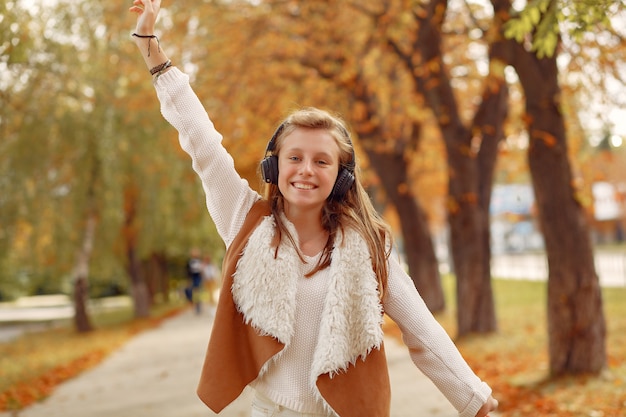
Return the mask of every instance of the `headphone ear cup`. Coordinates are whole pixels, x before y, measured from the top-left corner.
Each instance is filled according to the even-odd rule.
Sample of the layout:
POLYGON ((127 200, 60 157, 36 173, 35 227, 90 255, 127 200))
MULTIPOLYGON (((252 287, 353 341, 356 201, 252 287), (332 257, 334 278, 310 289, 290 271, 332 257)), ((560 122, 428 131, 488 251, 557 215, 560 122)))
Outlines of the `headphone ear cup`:
POLYGON ((261 161, 261 169, 263 180, 267 183, 278 184, 278 159, 276 155, 272 155, 265 158, 261 161))
POLYGON ((339 174, 333 188, 331 195, 332 199, 338 200, 342 199, 348 191, 352 186, 355 180, 354 174, 347 169, 343 168, 339 174))

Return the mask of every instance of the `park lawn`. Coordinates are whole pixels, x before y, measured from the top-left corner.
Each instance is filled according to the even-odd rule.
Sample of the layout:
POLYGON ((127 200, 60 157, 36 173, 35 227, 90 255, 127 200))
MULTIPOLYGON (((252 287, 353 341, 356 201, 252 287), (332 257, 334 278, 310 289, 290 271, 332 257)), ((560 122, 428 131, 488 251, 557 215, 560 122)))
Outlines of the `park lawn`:
POLYGON ((80 335, 69 325, 40 332, 26 334, 15 340, 7 343, 0 343, 0 412, 21 409, 48 396, 57 385, 98 364, 108 355, 139 332, 157 326, 161 321, 182 311, 185 305, 179 303, 158 305, 151 310, 151 317, 144 319, 134 319, 132 307, 91 317, 96 330, 80 335))
MULTIPOLYGON (((548 380, 549 370, 547 339, 546 296, 546 283, 538 282, 494 279, 493 284, 499 330, 496 334, 485 336, 471 336, 455 342, 474 371, 493 388, 495 397, 500 401, 499 411, 503 417, 612 417, 625 416, 626 404, 626 287, 603 289, 603 298, 607 332, 608 369, 597 378, 585 375, 564 377, 556 380, 548 380)), ((456 334, 454 283, 451 277, 445 277, 443 281, 448 303, 447 312, 437 315, 437 319, 452 337, 456 334)), ((398 329, 390 322, 386 322, 386 332, 399 335, 398 329)))

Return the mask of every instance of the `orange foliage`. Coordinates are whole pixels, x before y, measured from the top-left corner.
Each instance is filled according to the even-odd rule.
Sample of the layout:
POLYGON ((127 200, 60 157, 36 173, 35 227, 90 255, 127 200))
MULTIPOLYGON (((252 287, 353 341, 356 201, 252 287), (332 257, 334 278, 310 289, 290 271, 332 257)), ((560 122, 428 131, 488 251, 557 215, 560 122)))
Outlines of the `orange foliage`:
MULTIPOLYGON (((604 377, 592 377, 584 375, 563 377, 559 379, 541 380, 531 383, 516 383, 515 381, 528 373, 531 364, 537 364, 537 368, 547 361, 545 353, 532 350, 526 350, 513 352, 503 349, 495 353, 486 353, 480 349, 469 344, 460 343, 456 344, 472 369, 493 388, 494 395, 499 401, 499 412, 505 417, 578 417, 594 415, 606 417, 616 417, 623 416, 623 410, 626 405, 626 395, 621 378, 616 378, 611 382, 606 382, 604 377), (593 383, 599 379, 601 383, 593 383)), ((402 343, 401 332, 395 323, 386 317, 384 328, 385 334, 395 338, 402 343)), ((609 355, 609 366, 614 369, 625 364, 626 360, 623 356, 609 355)))
POLYGON ((48 396, 57 385, 100 363, 102 359, 106 356, 108 352, 100 350, 85 355, 68 363, 57 366, 48 372, 33 379, 20 382, 6 391, 0 394, 0 410, 20 409, 27 406, 48 396))
MULTIPOLYGON (((104 348, 93 350, 69 362, 63 363, 35 377, 26 380, 20 381, 5 391, 0 393, 0 412, 11 410, 19 410, 45 398, 51 394, 55 387, 64 382, 97 365, 120 345, 114 343, 110 343, 104 348)), ((171 310, 160 316, 147 319, 135 320, 125 328, 125 334, 122 342, 127 340, 144 330, 158 326, 162 321, 179 313, 184 310, 180 308, 171 310)))

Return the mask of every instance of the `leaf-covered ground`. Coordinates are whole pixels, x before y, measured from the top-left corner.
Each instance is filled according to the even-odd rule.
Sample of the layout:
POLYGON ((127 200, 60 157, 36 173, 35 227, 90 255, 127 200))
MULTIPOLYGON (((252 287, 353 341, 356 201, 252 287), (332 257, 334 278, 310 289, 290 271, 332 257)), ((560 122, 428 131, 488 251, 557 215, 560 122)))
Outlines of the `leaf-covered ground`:
MULTIPOLYGON (((584 376, 568 377, 555 380, 548 380, 548 367, 545 302, 545 285, 537 282, 495 280, 494 285, 499 327, 499 333, 487 336, 467 338, 457 342, 458 347, 477 374, 491 385, 500 403, 500 414, 504 417, 626 417, 626 288, 604 290, 604 304, 608 330, 607 347, 609 362, 608 369, 599 377, 584 376)), ((97 364, 136 333, 157 325, 163 319, 181 310, 164 310, 147 320, 127 320, 123 324, 101 327, 96 331, 80 336, 69 329, 55 329, 41 333, 28 335, 10 343, 0 344, 0 411, 20 409, 49 395, 56 385, 97 364)), ((452 279, 446 278, 444 282, 449 306, 446 313, 436 317, 451 335, 456 334, 452 279)), ((399 337, 399 331, 392 322, 386 322, 385 333, 399 337)))
MULTIPOLYGON (((604 303, 608 332, 607 341, 608 369, 599 376, 594 377, 586 375, 565 377, 555 380, 549 380, 545 301, 545 284, 534 282, 494 280, 499 329, 497 334, 480 337, 472 337, 456 341, 461 352, 474 371, 493 388, 495 397, 500 401, 499 413, 504 417, 626 417, 626 288, 604 290, 604 303)), ((456 335, 454 311, 449 311, 436 317, 451 335, 456 335)), ((392 322, 387 322, 385 332, 399 336, 399 331, 392 322)), ((452 293, 452 282, 446 279, 447 295, 452 293)))

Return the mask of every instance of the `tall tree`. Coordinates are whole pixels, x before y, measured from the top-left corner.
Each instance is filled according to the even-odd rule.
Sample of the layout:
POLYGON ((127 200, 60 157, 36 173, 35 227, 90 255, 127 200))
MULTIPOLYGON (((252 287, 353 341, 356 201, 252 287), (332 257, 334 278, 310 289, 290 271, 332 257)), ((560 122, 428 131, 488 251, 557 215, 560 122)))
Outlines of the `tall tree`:
MULTIPOLYGON (((548 262, 548 330, 550 361, 550 370, 553 375, 572 373, 599 373, 606 365, 606 327, 602 306, 602 295, 595 267, 587 220, 583 208, 577 198, 568 152, 567 136, 563 117, 557 60, 560 37, 557 33, 554 53, 538 55, 532 46, 535 42, 524 44, 510 40, 509 61, 519 76, 526 98, 526 122, 530 141, 528 157, 541 228, 544 237, 548 262)), ((538 10, 538 23, 552 19, 559 11, 557 1, 550 1, 545 9, 538 10)), ((506 0, 494 1, 494 8, 503 19, 509 19, 510 2, 506 0)), ((540 38, 542 31, 533 30, 527 35, 540 38)))
POLYGON ((450 240, 457 285, 458 306, 457 311, 458 335, 462 336, 473 332, 482 333, 495 331, 497 327, 489 267, 490 253, 489 249, 488 216, 490 185, 486 185, 481 192, 481 183, 492 180, 497 144, 503 137, 502 126, 506 117, 505 111, 508 94, 503 72, 504 67, 492 61, 490 76, 484 84, 484 91, 481 107, 474 115, 471 127, 464 122, 444 59, 443 49, 445 20, 448 3, 443 0, 434 0, 426 3, 420 1, 412 2, 410 10, 411 23, 405 29, 406 37, 391 33, 387 40, 413 77, 416 93, 422 96, 434 114, 446 145, 449 174, 448 220, 450 227, 450 240))

